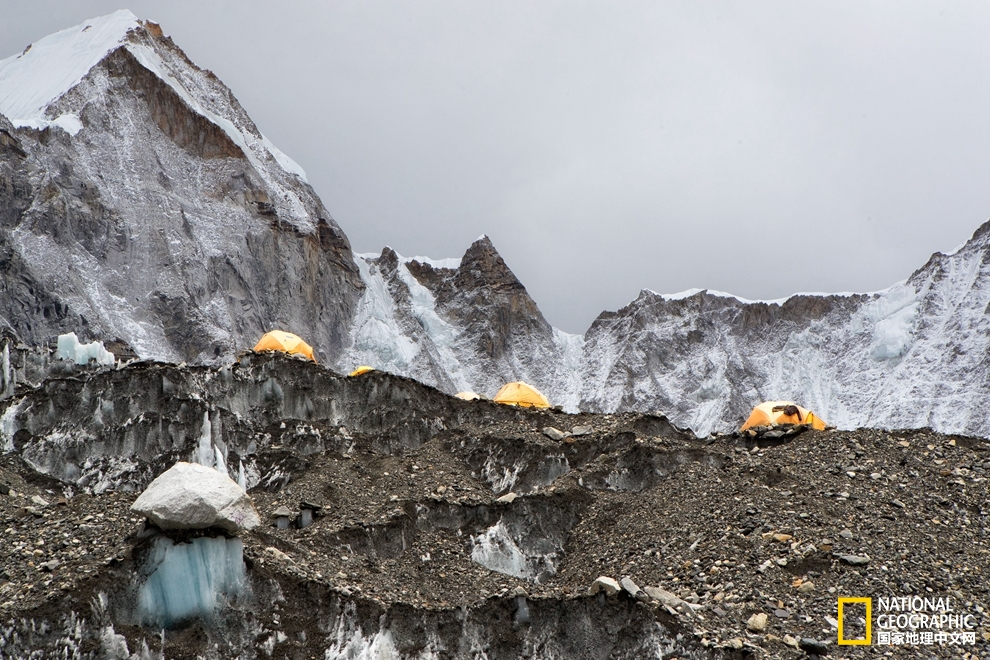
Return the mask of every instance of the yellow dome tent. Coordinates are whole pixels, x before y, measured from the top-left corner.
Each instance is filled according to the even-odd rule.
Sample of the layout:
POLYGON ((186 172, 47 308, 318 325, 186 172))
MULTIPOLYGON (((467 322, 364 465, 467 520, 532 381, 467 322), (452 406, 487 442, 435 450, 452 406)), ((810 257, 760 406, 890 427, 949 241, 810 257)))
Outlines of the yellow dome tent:
POLYGON ((300 354, 315 362, 316 361, 312 347, 304 341, 297 335, 287 332, 275 330, 267 333, 261 338, 253 350, 256 352, 272 350, 284 352, 290 354, 300 354))
POLYGON ((357 368, 348 375, 351 377, 359 376, 361 375, 375 370, 373 367, 364 365, 357 368))
POLYGON ((762 403, 755 407, 746 422, 739 430, 744 431, 753 427, 783 424, 808 425, 817 430, 824 430, 827 424, 812 412, 791 402, 785 401, 771 401, 762 403))
POLYGON ((455 396, 460 399, 467 401, 479 400, 482 398, 478 393, 471 391, 464 391, 456 394, 455 396))
POLYGON ((524 407, 549 408, 550 404, 547 398, 535 388, 524 382, 518 381, 505 384, 498 392, 493 400, 498 403, 509 405, 516 405, 524 407))

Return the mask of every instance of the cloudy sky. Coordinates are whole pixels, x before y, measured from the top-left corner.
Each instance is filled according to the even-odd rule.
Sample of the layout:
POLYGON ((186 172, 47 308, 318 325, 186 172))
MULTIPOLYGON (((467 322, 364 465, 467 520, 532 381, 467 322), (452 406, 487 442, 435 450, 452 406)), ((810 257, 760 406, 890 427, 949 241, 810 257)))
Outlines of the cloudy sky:
POLYGON ((948 251, 965 241, 990 214, 990 2, 715 2, 527 1, 471 2, 186 2, 6 0, 0 28, 0 57, 11 55, 47 34, 120 8, 159 22, 194 62, 220 76, 267 136, 306 169, 308 178, 359 252, 379 251, 386 243, 404 255, 459 256, 481 233, 488 234, 554 326, 582 333, 600 311, 624 306, 644 288, 670 293, 693 287, 719 289, 749 298, 778 298, 797 291, 875 291, 906 277, 935 251, 948 251))

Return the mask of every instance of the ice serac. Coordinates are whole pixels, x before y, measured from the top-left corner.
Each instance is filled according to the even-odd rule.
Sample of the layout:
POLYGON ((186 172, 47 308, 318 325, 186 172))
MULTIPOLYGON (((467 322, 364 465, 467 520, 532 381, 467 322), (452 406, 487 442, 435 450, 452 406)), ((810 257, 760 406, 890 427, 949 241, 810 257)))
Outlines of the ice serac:
POLYGON ((933 428, 943 432, 990 436, 990 420, 980 411, 990 392, 990 225, 980 227, 969 242, 950 255, 937 253, 908 279, 884 291, 867 294, 799 294, 778 302, 747 301, 714 291, 695 291, 667 297, 646 290, 624 309, 600 315, 586 334, 581 408, 600 411, 660 409, 669 414, 673 421, 702 433, 736 428, 754 404, 764 400, 795 399, 838 427, 933 428))
POLYGON ((582 339, 556 330, 546 321, 534 300, 504 262, 489 239, 483 236, 471 245, 461 259, 433 260, 422 257, 407 258, 386 247, 380 255, 370 254, 356 255, 365 287, 353 325, 351 346, 338 362, 342 371, 358 364, 372 364, 381 369, 410 376, 451 393, 467 389, 492 395, 507 381, 524 380, 541 389, 554 404, 573 408, 582 339))
POLYGON ((209 361, 251 346, 262 333, 275 327, 290 328, 316 347, 323 359, 335 359, 342 348, 363 286, 347 240, 295 164, 262 135, 226 86, 208 71, 199 68, 154 24, 123 10, 55 34, 0 62, 0 262, 0 321, 27 344, 41 345, 70 330, 87 340, 123 341, 141 357, 178 361, 209 361))

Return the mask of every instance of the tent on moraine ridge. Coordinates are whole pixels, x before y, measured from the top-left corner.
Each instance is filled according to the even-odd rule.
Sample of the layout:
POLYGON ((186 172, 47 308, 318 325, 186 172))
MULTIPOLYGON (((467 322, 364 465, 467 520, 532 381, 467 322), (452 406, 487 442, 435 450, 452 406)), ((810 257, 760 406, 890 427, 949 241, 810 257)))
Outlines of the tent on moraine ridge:
POLYGON ((484 394, 480 394, 474 391, 469 390, 456 393, 454 397, 467 401, 491 401, 491 398, 484 394))
POLYGON ((256 352, 267 351, 277 351, 284 352, 291 355, 301 355, 315 362, 316 361, 312 347, 295 334, 278 330, 274 330, 265 334, 259 341, 253 350, 256 352))
POLYGON ((547 398, 538 390, 534 387, 522 381, 506 383, 498 392, 493 400, 497 403, 508 405, 515 405, 523 407, 549 408, 550 404, 547 398))
POLYGON ((826 423, 812 412, 789 401, 767 401, 756 406, 747 420, 740 430, 745 431, 751 428, 761 426, 769 426, 786 424, 797 425, 807 425, 817 430, 822 430, 826 429, 826 423))

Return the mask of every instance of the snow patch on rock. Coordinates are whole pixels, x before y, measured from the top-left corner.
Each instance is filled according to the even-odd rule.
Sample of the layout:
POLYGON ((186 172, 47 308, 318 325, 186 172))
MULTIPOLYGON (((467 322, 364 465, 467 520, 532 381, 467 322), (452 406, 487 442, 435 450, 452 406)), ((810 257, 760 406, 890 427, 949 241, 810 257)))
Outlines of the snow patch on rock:
POLYGON ((141 27, 137 17, 128 10, 120 10, 109 15, 88 20, 77 26, 60 31, 32 44, 23 52, 0 61, 0 113, 8 117, 14 125, 41 128, 51 123, 45 113, 47 106, 81 81, 84 76, 109 53, 125 41, 130 30, 141 27))

